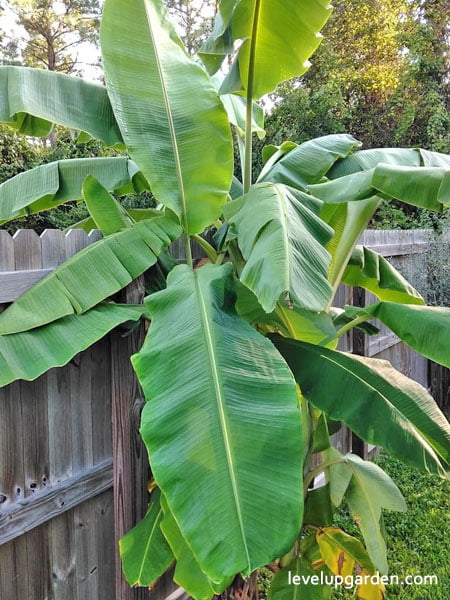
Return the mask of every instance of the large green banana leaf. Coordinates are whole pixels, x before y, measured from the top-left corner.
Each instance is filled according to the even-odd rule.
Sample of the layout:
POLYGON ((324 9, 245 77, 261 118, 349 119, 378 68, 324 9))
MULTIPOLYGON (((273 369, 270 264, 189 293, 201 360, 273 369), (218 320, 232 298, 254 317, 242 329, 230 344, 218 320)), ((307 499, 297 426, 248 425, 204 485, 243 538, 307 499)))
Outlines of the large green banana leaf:
POLYGON ((327 279, 330 257, 324 246, 331 238, 333 231, 318 216, 322 204, 306 193, 278 184, 264 183, 253 185, 248 194, 224 206, 224 214, 228 222, 234 226, 238 233, 238 243, 243 255, 247 262, 239 278, 247 287, 253 291, 264 310, 269 313, 273 311, 282 293, 287 291, 293 300, 301 307, 316 311, 323 310, 331 296, 331 288, 327 279))
POLYGON ((450 452, 450 426, 432 398, 423 387, 398 372, 386 361, 353 356, 302 342, 277 337, 274 341, 291 368, 304 396, 315 406, 326 413, 331 419, 343 421, 365 441, 381 446, 404 461, 434 472, 442 473, 449 470, 450 452))
POLYGON ((216 594, 220 594, 231 584, 232 579, 228 578, 224 580, 219 584, 215 583, 204 574, 194 556, 192 551, 187 544, 182 535, 177 523, 169 509, 166 500, 162 497, 162 505, 164 513, 164 517, 161 523, 161 528, 176 558, 176 566, 173 577, 173 580, 179 585, 192 597, 196 600, 206 600, 211 598, 216 594))
POLYGON ((354 249, 343 276, 342 280, 346 285, 362 287, 375 295, 381 300, 385 300, 399 303, 420 304, 426 304, 419 292, 413 288, 393 266, 384 258, 374 251, 363 246, 357 245, 354 249))
MULTIPOLYGON (((302 75, 309 66, 308 60, 319 45, 321 40, 319 33, 331 14, 331 10, 328 0, 287 0, 275 3, 271 0, 241 0, 235 7, 230 22, 232 41, 243 40, 236 60, 240 86, 233 85, 234 72, 225 82, 227 91, 250 90, 254 98, 259 98, 265 94, 272 92, 279 83, 292 77, 302 75)), ((228 11, 230 3, 225 3, 228 11)))
POLYGON ((175 558, 161 530, 161 523, 164 516, 160 500, 161 496, 160 491, 157 487, 152 493, 149 507, 144 518, 120 540, 120 552, 124 575, 131 586, 143 586, 148 587, 154 583, 169 567, 174 562, 175 558))
POLYGON ((328 179, 336 179, 357 172, 375 168, 379 163, 402 166, 413 167, 425 166, 426 167, 431 167, 450 168, 450 160, 448 155, 436 152, 413 148, 375 148, 356 152, 336 162, 327 174, 328 179))
POLYGON ((45 326, 29 331, 8 335, 0 335, 0 388, 18 379, 33 380, 51 368, 63 366, 78 353, 92 345, 118 325, 126 321, 137 321, 146 309, 142 306, 110 304, 99 305, 82 315, 73 315, 65 317, 45 326))
POLYGON ((388 198, 393 198, 417 206, 436 211, 442 212, 444 204, 450 203, 450 168, 430 167, 411 167, 380 163, 375 168, 365 171, 361 171, 322 183, 308 185, 308 190, 316 197, 327 203, 338 203, 360 201, 381 194, 388 198))
POLYGON ((101 38, 107 88, 115 114, 130 153, 150 183, 155 197, 170 208, 180 217, 186 232, 198 233, 217 219, 221 212, 221 205, 226 201, 233 173, 233 153, 231 133, 226 113, 215 90, 206 73, 186 53, 170 22, 162 0, 106 0, 101 27, 101 38))
POLYGON ((449 349, 450 331, 450 308, 423 306, 416 306, 411 302, 407 304, 399 304, 395 302, 381 301, 364 308, 352 307, 346 307, 346 313, 352 316, 362 316, 367 315, 371 318, 377 318, 390 328, 399 338, 419 353, 436 362, 450 368, 450 353, 449 349))
POLYGON ((140 174, 135 164, 125 157, 70 159, 52 162, 21 173, 10 179, 0 184, 0 222, 49 209, 65 202, 82 199, 82 185, 88 174, 93 176, 110 191, 118 190, 122 193, 133 193, 135 189, 134 181, 140 174))
POLYGON ((31 288, 0 314, 0 334, 8 334, 28 330, 49 323, 67 315, 84 312, 123 288, 155 263, 159 253, 181 234, 181 227, 168 217, 160 217, 137 223, 128 229, 107 237, 85 248, 57 268, 31 288))
POLYGON ((282 555, 291 547, 301 526, 302 502, 302 429, 295 382, 287 366, 270 341, 237 316, 234 310, 235 298, 231 264, 220 266, 208 265, 194 272, 185 265, 176 266, 169 275, 166 289, 148 297, 147 305, 153 320, 142 350, 131 358, 147 399, 142 415, 141 433, 149 452, 153 474, 186 541, 204 573, 216 583, 239 572, 244 575, 282 555))
POLYGON ((123 147, 122 137, 114 116, 105 86, 84 81, 79 78, 41 69, 12 66, 1 66, 0 71, 0 122, 5 123, 24 134, 32 136, 48 136, 54 123, 82 131, 100 140, 108 146, 123 147))
POLYGON ((336 134, 320 137, 306 142, 293 149, 275 163, 276 156, 269 160, 258 179, 259 182, 268 181, 275 183, 282 183, 307 192, 307 186, 318 182, 323 178, 337 160, 346 156, 356 148, 360 146, 360 142, 351 136, 344 134, 336 134))

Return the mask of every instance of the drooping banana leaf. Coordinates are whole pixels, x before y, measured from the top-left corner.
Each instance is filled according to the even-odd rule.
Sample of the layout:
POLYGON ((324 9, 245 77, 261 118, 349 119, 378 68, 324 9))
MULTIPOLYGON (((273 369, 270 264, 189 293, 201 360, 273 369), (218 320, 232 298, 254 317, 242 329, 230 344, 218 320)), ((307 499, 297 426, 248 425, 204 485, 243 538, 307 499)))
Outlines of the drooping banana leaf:
POLYGON ((42 165, 19 174, 12 178, 0 184, 0 223, 15 218, 49 209, 69 201, 82 200, 82 186, 85 179, 88 175, 94 176, 107 190, 112 191, 116 190, 122 194, 137 192, 134 183, 135 177, 139 175, 136 165, 125 157, 103 158, 71 159, 57 161, 42 165))
POLYGON ((376 148, 374 149, 362 150, 350 154, 342 159, 337 161, 331 168, 327 174, 327 178, 334 180, 351 174, 372 169, 381 163, 401 166, 420 167, 422 164, 420 152, 416 149, 394 148, 376 148))
POLYGON ((346 307, 346 313, 353 317, 366 314, 381 321, 388 327, 403 341, 424 356, 438 363, 450 368, 450 352, 449 348, 450 332, 450 308, 424 306, 409 304, 399 304, 395 302, 381 301, 364 308, 352 307, 346 307))
POLYGON ((305 142, 289 152, 276 162, 268 163, 258 178, 259 182, 266 181, 276 183, 282 183, 307 192, 308 185, 319 182, 338 159, 343 158, 361 145, 353 136, 342 134, 336 134, 321 137, 305 142))
POLYGON ((286 0, 276 3, 269 0, 241 0, 235 7, 228 26, 228 31, 233 41, 242 40, 235 68, 224 82, 224 90, 231 92, 243 90, 245 92, 251 88, 253 97, 258 98, 273 91, 278 84, 294 76, 301 76, 309 67, 308 60, 319 45, 321 40, 319 33, 331 14, 331 9, 327 0, 286 0), (289 40, 289 51, 287 51, 286 40, 289 40))
POLYGON ((295 382, 282 358, 270 342, 237 316, 233 308, 235 299, 231 264, 221 266, 207 265, 194 272, 185 265, 176 266, 168 276, 167 289, 148 297, 147 305, 153 320, 142 350, 131 358, 147 399, 142 416, 141 433, 149 452, 153 474, 185 539, 204 573, 215 582, 240 572, 244 575, 282 555, 291 547, 300 528, 302 507, 301 423, 295 382))
POLYGON ((0 315, 0 334, 10 334, 35 328, 70 314, 81 314, 121 289, 155 263, 159 253, 181 234, 181 228, 169 217, 160 217, 137 223, 127 230, 111 235, 88 246, 61 265, 23 294, 0 315))
POLYGON ((336 292, 351 256, 355 245, 378 207, 381 201, 380 197, 375 196, 358 202, 345 202, 338 204, 324 204, 320 213, 321 219, 331 226, 334 231, 333 236, 326 246, 327 249, 331 256, 331 260, 328 277, 334 292, 336 292))
POLYGON ((412 205, 436 211, 442 212, 444 204, 450 203, 450 168, 430 167, 412 167, 381 163, 372 169, 361 171, 322 183, 308 185, 308 190, 316 197, 327 203, 339 203, 365 200, 379 193, 387 198, 393 198, 412 205))
POLYGON ((335 527, 324 527, 316 532, 316 538, 323 558, 330 571, 336 575, 351 575, 356 564, 364 568, 370 573, 375 573, 375 569, 368 554, 362 543, 356 538, 335 527))
POLYGON ((218 9, 214 23, 213 31, 203 44, 198 53, 199 57, 202 61, 210 75, 216 74, 226 56, 233 53, 233 46, 234 44, 232 36, 230 22, 235 9, 240 0, 221 0, 218 9))
POLYGON ((82 191, 84 200, 89 213, 95 224, 94 228, 98 228, 104 236, 110 235, 131 227, 133 222, 126 210, 107 190, 95 177, 88 175, 83 183, 82 191))
POLYGON ((425 302, 419 292, 413 288, 395 268, 384 258, 373 250, 363 246, 357 245, 354 249, 351 257, 345 270, 342 280, 346 284, 352 286, 359 286, 369 291, 375 295, 381 300, 385 300, 400 303, 419 304, 423 305, 425 302))
POLYGON ((450 160, 448 155, 416 148, 375 148, 356 152, 336 162, 327 174, 328 179, 336 179, 357 172, 375 168, 379 163, 410 167, 420 167, 418 166, 450 168, 450 160))
POLYGON ((229 578, 217 584, 210 580, 201 570, 192 552, 183 537, 176 521, 167 506, 167 502, 163 496, 162 502, 164 517, 161 523, 161 528, 176 558, 176 565, 173 580, 187 592, 192 597, 196 600, 207 600, 211 598, 216 594, 220 594, 230 585, 232 580, 229 578))
POLYGON ((382 447, 405 462, 442 474, 449 470, 450 450, 450 426, 432 398, 424 388, 395 370, 387 361, 354 356, 305 343, 273 336, 274 342, 288 363, 305 397, 315 406, 326 413, 331 419, 343 421, 365 441, 382 447))
MULTIPOLYGON (((383 508, 390 510, 404 512, 406 511, 406 503, 400 491, 390 477, 377 465, 369 461, 365 461, 356 455, 348 454, 341 458, 351 474, 349 486, 345 496, 352 516, 356 519, 364 538, 367 550, 371 560, 378 571, 383 574, 387 574, 388 568, 386 553, 386 544, 380 526, 380 521, 383 508)), ((334 464, 330 468, 330 478, 337 475, 333 473, 334 464)), ((368 564, 362 564, 366 569, 368 568, 368 564)))
POLYGON ((118 325, 127 321, 137 321, 145 311, 144 306, 122 305, 109 303, 99 306, 88 311, 82 315, 71 315, 34 330, 10 335, 0 335, 0 388, 18 379, 33 380, 51 368, 63 366, 71 360, 75 355, 93 344, 118 325))
POLYGON ((443 168, 448 169, 450 168, 450 155, 421 149, 419 151, 423 165, 427 167, 439 167, 443 168))
POLYGON ((120 540, 120 552, 123 571, 127 581, 132 586, 150 586, 165 572, 174 561, 174 556, 161 530, 161 523, 164 515, 160 502, 160 492, 157 487, 152 493, 149 508, 144 518, 120 540))
POLYGON ((296 143, 288 140, 284 142, 279 146, 271 144, 264 146, 261 152, 261 156, 264 166, 257 180, 261 180, 264 176, 264 171, 266 168, 269 169, 284 156, 299 146, 296 143))
POLYGON ((84 132, 110 146, 123 148, 123 141, 120 131, 115 119, 105 87, 94 83, 84 81, 79 78, 47 70, 14 66, 0 66, 0 122, 5 123, 23 134, 38 137, 48 137, 54 123, 84 132))
POLYGON ((325 307, 331 296, 331 288, 327 279, 330 257, 324 246, 330 239, 333 232, 318 216, 322 204, 303 192, 278 184, 255 184, 246 195, 224 206, 224 214, 228 222, 238 231, 238 242, 242 253, 247 262, 240 276, 241 282, 253 291, 264 310, 269 313, 273 311, 282 293, 287 292, 300 307, 319 312, 325 307))
POLYGON ((101 39, 107 88, 115 114, 131 156, 136 162, 149 182, 158 201, 171 208, 180 218, 186 232, 199 233, 218 218, 229 191, 233 172, 233 153, 231 133, 226 113, 214 88, 204 70, 188 56, 170 22, 162 0, 120 0, 106 0, 101 27, 101 39))

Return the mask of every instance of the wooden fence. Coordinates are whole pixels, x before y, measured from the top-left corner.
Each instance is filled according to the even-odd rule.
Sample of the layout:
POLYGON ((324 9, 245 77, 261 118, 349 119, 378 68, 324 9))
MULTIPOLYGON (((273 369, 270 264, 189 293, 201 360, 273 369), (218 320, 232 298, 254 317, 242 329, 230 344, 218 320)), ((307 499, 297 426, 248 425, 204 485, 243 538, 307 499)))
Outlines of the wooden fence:
MULTIPOLYGON (((145 481, 149 476, 146 454, 137 432, 143 399, 128 358, 139 346, 144 331, 138 329, 125 339, 116 331, 73 359, 66 367, 50 371, 33 382, 16 382, 0 390, 0 600, 134 600, 152 597, 158 600, 182 593, 168 580, 163 580, 151 594, 143 589, 131 590, 123 580, 116 548, 118 539, 144 515, 147 499, 145 481)), ((13 237, 0 230, 0 303, 8 303, 66 259, 99 237, 98 232, 71 231, 66 236, 60 231, 48 230, 39 237, 32 231, 22 230, 13 237)), ((427 232, 368 232, 363 241, 385 256, 389 256, 405 274, 426 275, 425 258, 429 236, 427 232)), ((358 352, 387 359, 410 376, 427 386, 427 363, 383 329, 381 335, 366 343, 348 333, 340 347, 351 352, 354 343, 358 352)), ((365 452, 345 429, 335 436, 335 443, 343 452, 352 449, 365 452)), ((144 295, 142 282, 138 281, 122 293, 122 300, 137 301, 144 295)), ((339 289, 338 300, 341 305, 352 302, 350 288, 339 289)), ((369 302, 371 298, 359 295, 357 302, 369 302)))

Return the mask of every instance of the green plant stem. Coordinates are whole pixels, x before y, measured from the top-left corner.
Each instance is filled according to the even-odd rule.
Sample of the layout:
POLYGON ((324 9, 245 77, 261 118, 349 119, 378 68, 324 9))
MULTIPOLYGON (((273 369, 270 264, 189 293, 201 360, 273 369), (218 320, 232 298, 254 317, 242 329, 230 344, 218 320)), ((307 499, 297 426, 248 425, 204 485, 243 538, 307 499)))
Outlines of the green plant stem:
POLYGON ((216 265, 219 266, 222 264, 225 257, 225 253, 223 252, 217 254, 217 258, 215 262, 216 265))
POLYGON ((338 338, 342 337, 346 332, 358 325, 368 320, 373 317, 370 315, 362 315, 355 318, 340 329, 337 331, 336 336, 338 338))
POLYGON ((236 240, 232 240, 229 244, 228 249, 229 254, 232 262, 236 270, 237 276, 239 277, 245 265, 245 262, 240 251, 236 240))
POLYGON ((276 313, 281 319, 286 328, 287 331, 292 339, 297 339, 297 336, 295 330, 293 329, 289 319, 288 314, 286 314, 286 309, 279 303, 278 302, 275 311, 276 313))
POLYGON ((236 138, 239 152, 241 171, 243 175, 245 172, 245 151, 246 145, 243 138, 242 137, 237 131, 236 134, 236 138))
POLYGON ((336 332, 335 336, 330 336, 322 340, 317 344, 320 346, 324 346, 330 342, 335 339, 339 339, 341 337, 350 330, 361 323, 362 323, 374 317, 370 315, 362 315, 357 317, 348 323, 336 332))
POLYGON ((259 16, 261 0, 256 0, 253 18, 253 22, 251 42, 249 58, 249 64, 247 86, 247 95, 245 140, 245 151, 243 185, 244 194, 248 192, 251 185, 252 173, 252 142, 253 92, 254 74, 256 47, 257 36, 258 32, 259 16))
POLYGON ((193 268, 193 261, 190 243, 190 236, 186 233, 184 234, 185 244, 185 249, 186 261, 188 265, 192 270, 193 268))
POLYGON ((306 494, 309 486, 314 479, 319 474, 325 469, 334 464, 338 464, 346 461, 340 458, 335 458, 337 459, 332 459, 321 464, 317 467, 308 473, 309 474, 305 477, 304 484, 305 495, 306 494))
POLYGON ((218 257, 218 255, 216 251, 210 243, 199 235, 195 233, 192 237, 199 245, 204 251, 207 256, 212 262, 216 262, 218 257))

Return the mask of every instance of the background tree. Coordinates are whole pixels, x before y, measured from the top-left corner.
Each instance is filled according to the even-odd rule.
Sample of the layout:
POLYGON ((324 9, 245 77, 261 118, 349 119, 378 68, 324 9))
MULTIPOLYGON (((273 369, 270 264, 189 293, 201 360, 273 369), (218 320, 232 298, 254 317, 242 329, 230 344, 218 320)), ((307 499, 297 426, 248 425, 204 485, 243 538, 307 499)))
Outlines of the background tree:
POLYGON ((3 44, 3 61, 8 62, 18 62, 25 66, 29 66, 67 73, 76 73, 80 71, 82 62, 77 51, 85 41, 97 45, 97 31, 101 10, 99 0, 33 0, 10 0, 9 8, 15 16, 16 24, 19 30, 9 31, 3 30, 4 39, 3 44))
POLYGON ((212 29, 213 22, 218 8, 219 0, 164 0, 168 10, 178 27, 178 31, 189 53, 194 54, 212 29))
MULTIPOLYGON (((293 80, 280 86, 275 97, 276 107, 266 120, 267 137, 255 150, 260 153, 262 146, 268 143, 278 144, 286 138, 301 142, 311 137, 333 133, 349 132, 362 141, 365 148, 385 146, 421 146, 431 150, 446 152, 450 150, 450 82, 449 50, 450 6, 446 0, 376 0, 335 0, 333 14, 324 31, 324 41, 312 59, 312 67, 301 80, 293 80)), ((406 207, 394 203, 377 213, 377 220, 372 226, 411 228, 437 224, 430 220, 430 215, 414 207, 406 207)))

